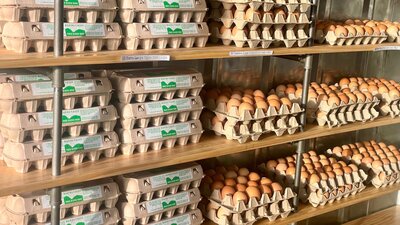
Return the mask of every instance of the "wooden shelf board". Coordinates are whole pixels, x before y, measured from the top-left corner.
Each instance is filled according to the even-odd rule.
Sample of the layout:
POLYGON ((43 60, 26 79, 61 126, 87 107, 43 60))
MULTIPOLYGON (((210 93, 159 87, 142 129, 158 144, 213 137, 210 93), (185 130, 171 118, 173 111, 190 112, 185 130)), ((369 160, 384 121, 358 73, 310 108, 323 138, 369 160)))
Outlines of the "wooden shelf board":
POLYGON ((400 206, 394 206, 378 212, 377 212, 361 218, 346 223, 343 225, 396 225, 400 224, 400 206))
POLYGON ((33 171, 26 174, 21 174, 17 173, 11 168, 7 168, 4 163, 0 163, 0 196, 60 186, 108 177, 127 173, 134 172, 199 160, 252 150, 302 140, 332 135, 364 129, 400 123, 400 118, 383 117, 366 123, 356 123, 330 129, 326 127, 320 127, 316 125, 311 125, 307 126, 305 132, 277 137, 271 134, 258 141, 241 144, 235 141, 230 141, 212 134, 204 134, 199 144, 190 144, 186 146, 179 146, 169 149, 164 149, 160 151, 154 151, 143 154, 136 154, 129 156, 120 155, 113 158, 106 159, 102 159, 96 162, 87 162, 77 165, 68 165, 62 168, 62 175, 57 177, 52 177, 50 169, 39 171, 33 171))
POLYGON ((378 45, 362 45, 340 46, 318 45, 312 47, 296 48, 276 48, 264 49, 258 48, 254 49, 246 48, 238 48, 233 46, 213 45, 209 45, 203 48, 178 49, 150 50, 123 50, 113 51, 76 53, 68 52, 63 56, 57 58, 53 56, 53 53, 36 53, 20 54, 4 49, 0 49, 0 69, 13 68, 45 67, 46 66, 73 66, 84 65, 107 64, 124 63, 121 59, 122 56, 129 55, 152 55, 157 54, 166 55, 170 55, 171 60, 186 60, 203 59, 226 58, 231 58, 236 56, 230 56, 230 52, 245 51, 273 51, 273 56, 292 55, 319 54, 334 53, 360 52, 373 51, 378 47, 389 46, 400 46, 400 44, 392 43, 385 43, 378 45))

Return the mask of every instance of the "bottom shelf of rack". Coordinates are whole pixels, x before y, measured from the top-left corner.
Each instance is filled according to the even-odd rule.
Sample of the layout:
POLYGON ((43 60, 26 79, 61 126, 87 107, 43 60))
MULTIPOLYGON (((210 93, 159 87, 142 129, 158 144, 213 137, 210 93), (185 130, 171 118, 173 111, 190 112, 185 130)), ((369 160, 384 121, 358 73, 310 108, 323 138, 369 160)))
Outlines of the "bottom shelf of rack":
MULTIPOLYGON (((256 222, 255 225, 264 225, 268 224, 279 225, 286 225, 308 219, 314 217, 337 210, 343 208, 360 203, 366 201, 380 197, 400 190, 400 184, 397 184, 383 188, 368 187, 363 191, 353 196, 333 202, 334 203, 323 205, 325 206, 314 207, 309 204, 302 204, 297 212, 290 215, 286 218, 282 219, 277 219, 276 221, 270 222, 266 219, 263 219, 256 222)), ((215 224, 209 220, 203 223, 209 225, 215 224)), ((345 225, 357 225, 361 223, 351 223, 345 225)), ((390 223, 381 223, 387 225, 393 225, 390 223)), ((367 224, 362 223, 364 225, 369 225, 369 223, 367 224)), ((400 224, 400 223, 392 223, 395 224, 400 224)), ((376 223, 370 223, 372 225, 376 223)), ((399 213, 398 218, 400 215, 400 211, 399 213)))
POLYGON ((378 212, 377 212, 361 218, 354 220, 350 221, 342 225, 396 225, 400 224, 400 206, 394 206, 378 212))

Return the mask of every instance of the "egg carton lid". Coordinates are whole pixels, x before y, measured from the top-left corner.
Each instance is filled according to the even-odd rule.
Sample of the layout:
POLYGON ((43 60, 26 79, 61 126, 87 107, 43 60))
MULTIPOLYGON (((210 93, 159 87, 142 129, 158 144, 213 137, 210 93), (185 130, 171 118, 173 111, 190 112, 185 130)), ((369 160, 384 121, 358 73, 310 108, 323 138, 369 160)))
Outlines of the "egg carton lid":
MULTIPOLYGON (((53 120, 53 112, 40 112, 38 113, 27 113, 13 114, 3 113, 0 122, 0 126, 5 128, 13 130, 28 130, 41 129, 52 128, 53 120)), ((72 126, 98 122, 111 121, 115 120, 118 118, 116 110, 114 106, 111 105, 107 106, 95 107, 89 108, 85 108, 69 110, 63 110, 63 126, 72 126)))
MULTIPOLYGON (((119 144, 118 135, 113 131, 109 132, 106 132, 94 135, 90 135, 82 136, 71 138, 62 138, 62 144, 61 151, 63 156, 76 154, 80 154, 92 151, 114 148, 118 147, 119 144)), ((52 141, 35 141, 20 143, 13 142, 9 140, 5 144, 3 151, 3 156, 9 159, 16 161, 26 161, 28 162, 41 160, 46 159, 51 159, 52 155, 52 141)))
MULTIPOLYGON (((117 23, 97 23, 93 24, 81 23, 64 23, 64 36, 65 40, 88 39, 118 39, 122 38, 122 33, 120 25, 117 23)), ((29 40, 54 40, 54 23, 34 22, 7 22, 4 27, 2 35, 5 38, 19 38, 29 40)))
MULTIPOLYGON (((45 73, 43 70, 43 73, 28 70, 20 69, 18 70, 1 70, 0 73, 0 83, 25 82, 47 81, 51 81, 50 77, 53 76, 49 73, 45 73)), ((64 79, 68 80, 75 79, 84 79, 91 78, 92 76, 90 72, 65 72, 64 75, 64 79)))
POLYGON ((203 78, 201 73, 194 69, 163 68, 149 68, 147 69, 119 70, 113 71, 111 72, 110 79, 114 87, 119 91, 123 92, 127 92, 136 94, 143 93, 153 93, 159 91, 169 91, 183 89, 200 88, 204 86, 203 78))
MULTIPOLYGON (((76 206, 104 200, 117 198, 120 194, 118 187, 118 185, 110 178, 87 182, 62 188, 62 201, 61 208, 70 208, 76 206)), ((32 215, 37 213, 50 211, 51 209, 49 190, 42 190, 39 191, 8 196, 6 201, 5 206, 10 213, 18 215, 32 215)))
MULTIPOLYGON (((201 211, 199 209, 195 209, 195 210, 178 215, 175 216, 171 218, 168 218, 160 220, 161 221, 147 223, 147 225, 158 225, 175 224, 184 225, 188 224, 193 225, 199 225, 203 223, 204 221, 201 211)), ((125 217, 123 210, 121 213, 122 220, 124 225, 132 225, 136 224, 136 218, 125 217)))
POLYGON ((117 181, 120 186, 121 192, 134 193, 146 193, 158 190, 165 189, 172 186, 175 186, 193 181, 202 179, 203 175, 203 171, 201 166, 196 163, 187 163, 183 164, 144 171, 121 175, 117 177, 117 181))
POLYGON ((207 6, 205 0, 173 0, 167 1, 147 0, 143 1, 127 0, 118 0, 118 5, 122 10, 126 9, 130 9, 141 12, 142 11, 207 11, 207 6))
MULTIPOLYGON (((117 5, 116 0, 65 0, 64 3, 64 8, 67 9, 117 9, 117 5)), ((55 0, 3 0, 0 2, 0 6, 5 7, 31 8, 54 9, 54 4, 55 0)))

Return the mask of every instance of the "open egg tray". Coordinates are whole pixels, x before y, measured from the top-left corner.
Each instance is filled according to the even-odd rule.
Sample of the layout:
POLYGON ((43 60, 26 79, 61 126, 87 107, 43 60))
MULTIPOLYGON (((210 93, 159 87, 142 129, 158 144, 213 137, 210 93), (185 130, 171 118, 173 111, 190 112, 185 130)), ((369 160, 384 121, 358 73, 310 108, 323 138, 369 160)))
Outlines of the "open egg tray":
POLYGON ((117 90, 116 92, 119 102, 124 103, 154 101, 160 100, 160 98, 168 100, 175 98, 193 97, 198 96, 204 84, 202 74, 194 69, 183 69, 161 68, 159 69, 147 69, 125 70, 113 71, 109 76, 113 86, 117 90))
MULTIPOLYGON (((71 50, 75 52, 81 52, 89 50, 96 52, 100 51, 104 49, 109 50, 117 50, 121 43, 122 39, 122 30, 118 23, 110 23, 106 24, 98 23, 94 24, 82 23, 64 23, 64 29, 68 34, 64 38, 64 51, 71 50)), ((5 47, 10 50, 20 53, 25 53, 33 51, 41 53, 49 51, 53 46, 54 27, 54 23, 28 22, 8 22, 4 27, 2 36, 5 47)))
MULTIPOLYGON (((0 4, 0 20, 18 22, 18 21, 37 22, 45 21, 48 22, 54 22, 54 5, 53 1, 22 0, 3 0, 0 4)), ((117 12, 117 7, 116 0, 95 0, 86 4, 82 3, 75 5, 64 4, 65 18, 66 22, 73 23, 81 22, 90 23, 94 23, 98 22, 109 23, 113 22, 117 12)))
MULTIPOLYGON (((175 216, 171 218, 165 219, 161 219, 160 221, 156 222, 151 222, 145 224, 147 225, 155 225, 176 224, 182 224, 199 225, 203 223, 204 221, 201 211, 198 209, 196 209, 185 213, 184 214, 175 216)), ((135 218, 128 218, 130 217, 124 218, 123 216, 121 224, 126 225, 138 225, 138 224, 135 218)))
POLYGON ((205 46, 210 35, 207 23, 135 23, 124 26, 124 32, 125 36, 123 40, 124 45, 128 50, 147 49, 164 49, 168 47, 176 49, 182 47, 184 48, 201 47, 205 46))
MULTIPOLYGON (((51 78, 51 72, 46 70, 44 70, 38 73, 36 71, 22 70, 7 70, 3 71, 3 69, 0 73, 0 84, 4 83, 23 82, 34 82, 51 81, 50 76, 51 78)), ((87 79, 92 78, 92 76, 91 72, 65 72, 64 75, 64 79, 66 80, 83 79, 87 79)), ((64 95, 66 94, 65 92, 64 95)))
MULTIPOLYGON (((62 139, 62 148, 61 165, 64 166, 69 161, 76 164, 81 163, 86 159, 93 161, 98 161, 101 155, 107 157, 114 157, 119 145, 118 135, 112 131, 90 136, 82 136, 75 138, 68 138, 62 139)), ((3 156, 4 156, 4 160, 7 166, 15 168, 16 171, 22 173, 27 173, 32 168, 43 170, 48 168, 52 160, 52 141, 41 142, 43 141, 19 143, 7 141, 4 147, 3 156)))
POLYGON ((123 23, 130 23, 134 22, 145 23, 150 22, 157 23, 166 22, 170 23, 183 22, 183 23, 194 22, 199 23, 203 21, 207 11, 207 6, 205 0, 192 0, 186 1, 182 0, 170 1, 166 1, 162 2, 153 0, 140 1, 128 0, 118 0, 119 12, 119 17, 123 23))
MULTIPOLYGON (((70 214, 76 216, 83 215, 85 211, 92 212, 98 212, 103 208, 114 208, 118 200, 120 193, 117 184, 110 179, 105 179, 98 181, 93 181, 67 187, 62 190, 61 218, 63 219, 70 214)), ((29 193, 8 196, 5 205, 11 224, 26 225, 36 223, 43 223, 48 222, 51 212, 50 196, 46 190, 29 193)))
POLYGON ((331 45, 340 45, 338 46, 347 45, 359 45, 364 44, 362 45, 373 44, 380 44, 388 39, 388 36, 384 33, 383 33, 379 35, 363 35, 349 36, 351 35, 350 33, 348 37, 341 36, 337 37, 333 31, 329 31, 326 35, 320 30, 318 30, 316 34, 317 40, 321 43, 327 42, 331 45))
POLYGON ((398 96, 394 97, 389 96, 389 94, 385 93, 383 94, 377 94, 376 96, 379 100, 380 98, 379 110, 381 115, 385 115, 383 116, 389 115, 393 118, 400 115, 400 99, 398 96))
MULTIPOLYGON (((53 97, 54 91, 51 81, 42 81, 34 82, 29 81, 25 82, 0 83, 0 111, 7 113, 30 113, 40 111, 53 111, 53 97)), ((77 107, 87 108, 97 106, 104 106, 108 105, 111 97, 112 86, 108 78, 96 78, 92 79, 66 80, 65 83, 63 103, 64 109, 73 109, 77 107)))
POLYGON ((198 204, 201 200, 201 196, 200 192, 197 187, 186 191, 171 195, 165 197, 143 202, 138 204, 133 204, 126 202, 120 202, 118 205, 122 218, 129 218, 130 224, 147 224, 151 222, 158 222, 162 220, 162 219, 171 218, 177 215, 181 215, 194 210, 197 209, 198 204))
POLYGON ((249 0, 212 0, 211 2, 212 8, 217 8, 221 3, 225 9, 230 9, 234 7, 239 10, 243 10, 247 8, 260 9, 260 11, 269 11, 276 7, 285 7, 288 12, 292 13, 296 11, 299 11, 303 13, 307 12, 312 4, 309 0, 262 0, 264 1, 256 0, 257 1, 249 0))
POLYGON ((121 141, 120 149, 124 155, 130 155, 136 152, 142 153, 146 152, 150 149, 156 151, 162 149, 162 147, 171 148, 177 144, 182 146, 187 144, 188 142, 193 143, 198 143, 203 132, 202 126, 199 120, 190 121, 181 123, 177 123, 169 125, 165 125, 157 127, 141 128, 130 130, 120 130, 119 134, 121 141))
MULTIPOLYGON (((0 122, 0 130, 3 136, 9 140, 15 142, 22 142, 31 140, 38 141, 43 140, 48 134, 52 136, 53 118, 53 112, 42 112, 40 113, 31 113, 13 114, 3 113, 0 122)), ((80 136, 82 132, 84 132, 90 135, 96 134, 99 131, 112 131, 115 127, 117 118, 118 118, 116 110, 113 106, 105 106, 103 107, 98 107, 68 110, 63 110, 63 120, 62 129, 63 133, 66 132, 72 137, 80 136)))
POLYGON ((117 104, 116 107, 120 116, 119 122, 122 128, 124 129, 145 128, 151 126, 160 126, 163 124, 172 124, 176 122, 185 122, 189 120, 196 120, 200 118, 200 115, 203 108, 203 104, 201 99, 199 96, 193 97, 177 99, 158 101, 144 103, 122 104, 117 104))
POLYGON ((176 193, 199 187, 203 174, 202 167, 196 163, 188 163, 184 164, 145 171, 117 176, 116 180, 120 187, 120 189, 128 202, 134 204, 176 194, 176 193))

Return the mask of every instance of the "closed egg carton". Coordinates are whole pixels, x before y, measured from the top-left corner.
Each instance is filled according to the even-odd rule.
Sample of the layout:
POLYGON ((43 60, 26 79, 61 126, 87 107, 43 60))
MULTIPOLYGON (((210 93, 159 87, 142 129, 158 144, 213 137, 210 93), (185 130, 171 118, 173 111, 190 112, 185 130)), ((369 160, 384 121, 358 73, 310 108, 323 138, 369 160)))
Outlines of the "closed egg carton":
MULTIPOLYGON (((102 154, 106 157, 114 157, 119 145, 118 135, 112 131, 90 136, 82 136, 74 138, 66 138, 62 139, 62 144, 61 153, 62 151, 61 162, 62 167, 69 161, 76 164, 81 163, 86 159, 93 161, 97 161, 102 154)), ((40 141, 20 143, 9 141, 7 141, 4 148, 4 161, 8 167, 13 167, 18 173, 26 173, 32 169, 43 170, 48 168, 52 160, 52 141, 40 141)))
POLYGON ((158 151, 163 147, 168 148, 172 148, 177 144, 182 146, 191 143, 198 143, 203 132, 202 126, 200 120, 194 120, 186 122, 160 126, 158 127, 141 128, 130 130, 120 130, 119 134, 121 141, 120 149, 124 155, 130 155, 136 152, 142 153, 151 150, 158 151))
POLYGON ((193 97, 198 96, 204 84, 202 74, 194 69, 183 69, 162 68, 158 69, 145 69, 127 70, 115 71, 109 76, 118 98, 119 102, 124 103, 136 102, 155 101, 162 99, 171 100, 169 99, 178 98, 193 97))
MULTIPOLYGON (((67 187, 62 189, 62 202, 60 215, 62 220, 69 215, 79 216, 87 213, 82 212, 101 212, 102 209, 110 209, 114 208, 118 200, 120 193, 117 184, 110 179, 102 179, 104 180, 93 181, 67 187)), ((50 194, 45 190, 23 194, 8 196, 5 205, 11 224, 26 225, 36 223, 44 223, 49 221, 51 213, 51 209, 50 194)))
MULTIPOLYGON (((196 209, 185 213, 181 215, 177 215, 171 218, 165 219, 161 219, 160 221, 156 222, 151 222, 145 224, 149 225, 158 225, 173 224, 184 225, 188 224, 193 225, 199 225, 203 223, 204 221, 201 211, 198 209, 196 209)), ((136 218, 126 217, 124 217, 125 215, 121 213, 122 220, 122 224, 125 225, 133 225, 140 224, 136 218)))
POLYGON ((120 117, 119 121, 122 128, 125 129, 144 128, 152 126, 160 126, 163 124, 172 124, 176 122, 185 122, 189 120, 195 120, 199 119, 203 106, 202 99, 199 96, 195 97, 176 99, 141 103, 125 104, 120 104, 116 105, 120 117))
MULTIPOLYGON (((21 21, 34 22, 39 22, 43 21, 50 22, 54 22, 54 0, 49 1, 45 0, 3 0, 0 4, 0 20, 17 22, 21 21)), ((112 23, 117 13, 117 7, 116 0, 102 0, 82 1, 78 1, 70 2, 66 1, 64 4, 64 10, 65 12, 64 17, 67 23, 73 23, 82 22, 89 23, 94 23, 98 22, 107 23, 112 23)))
POLYGON ((123 23, 130 23, 134 22, 145 23, 151 22, 156 23, 166 22, 171 23, 181 22, 183 23, 194 22, 198 23, 202 22, 206 14, 207 10, 206 0, 192 0, 186 1, 182 0, 170 1, 166 1, 162 2, 153 0, 140 1, 128 0, 118 0, 119 12, 119 17, 123 23))
MULTIPOLYGON (((43 111, 53 111, 53 98, 54 90, 52 85, 52 81, 41 81, 35 82, 28 81, 24 82, 0 83, 0 111, 8 113, 19 113, 43 111)), ((107 106, 110 100, 112 88, 111 83, 107 78, 94 78, 92 79, 66 80, 63 90, 64 94, 63 103, 64 109, 73 109, 79 107, 87 108, 95 106, 107 106)))
MULTIPOLYGON (((78 216, 74 216, 70 217, 60 220, 60 224, 80 224, 101 225, 117 225, 119 222, 121 218, 120 218, 118 210, 115 208, 111 208, 109 209, 104 209, 98 212, 93 212, 86 214, 85 214, 78 216)), ((32 225, 49 225, 49 223, 35 223, 32 225)))
MULTIPOLYGON (((85 23, 64 23, 64 32, 66 35, 64 38, 64 51, 71 50, 75 52, 82 52, 88 50, 96 52, 104 49, 109 50, 117 50, 121 42, 122 36, 121 27, 116 23, 110 23, 106 24, 100 23, 91 24, 85 23)), ((54 30, 54 23, 28 22, 9 22, 4 26, 3 35, 3 43, 8 50, 12 50, 19 53, 26 53, 32 51, 41 53, 46 52, 53 46, 54 30)))
POLYGON ((166 218, 171 218, 177 215, 181 215, 187 212, 192 211, 196 209, 201 199, 201 194, 197 187, 184 192, 180 192, 176 194, 163 197, 164 198, 159 198, 137 204, 133 204, 128 202, 120 202, 118 205, 122 218, 129 218, 129 220, 136 224, 147 224, 151 222, 158 222, 166 218))
MULTIPOLYGON (((3 71, 3 69, 0 73, 0 84, 4 83, 23 82, 49 81, 51 81, 50 77, 52 76, 50 72, 48 71, 43 71, 39 72, 26 70, 9 70, 3 71)), ((79 79, 87 79, 92 77, 91 73, 89 72, 65 72, 64 75, 64 80, 79 79)))
MULTIPOLYGON (((43 140, 49 135, 52 135, 53 119, 53 112, 43 112, 39 113, 31 113, 13 114, 3 113, 0 122, 0 130, 4 137, 14 142, 22 142, 30 140, 38 141, 43 140)), ((69 110, 63 110, 62 116, 63 120, 62 128, 63 132, 67 132, 72 137, 80 136, 81 132, 84 131, 90 135, 96 134, 99 130, 106 131, 112 131, 115 127, 117 118, 118 118, 116 110, 113 106, 106 106, 102 107, 98 107, 69 110)))
POLYGON ((129 203, 136 204, 141 202, 164 197, 169 195, 173 195, 180 192, 199 187, 203 174, 202 167, 196 163, 187 163, 169 167, 164 167, 161 169, 156 169, 123 175, 118 176, 116 179, 125 198, 129 203))
POLYGON ((127 49, 131 50, 135 50, 139 48, 144 49, 164 49, 168 47, 173 48, 180 48, 205 47, 205 46, 210 35, 207 23, 133 23, 124 26, 124 44, 127 49))

